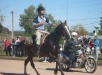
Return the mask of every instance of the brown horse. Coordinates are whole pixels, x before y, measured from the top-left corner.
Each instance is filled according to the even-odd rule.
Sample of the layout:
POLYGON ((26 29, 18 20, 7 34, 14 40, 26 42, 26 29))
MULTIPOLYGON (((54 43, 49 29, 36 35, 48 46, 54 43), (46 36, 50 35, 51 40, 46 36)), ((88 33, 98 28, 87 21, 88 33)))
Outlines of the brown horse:
MULTIPOLYGON (((40 50, 40 55, 38 56, 43 57, 53 57, 56 61, 56 67, 54 71, 54 74, 57 74, 58 69, 58 65, 61 72, 61 75, 64 75, 63 71, 61 67, 61 65, 59 59, 60 55, 59 57, 60 49, 59 42, 61 37, 63 36, 67 38, 68 39, 70 39, 70 34, 68 28, 66 24, 66 20, 64 23, 62 23, 57 27, 56 28, 54 31, 55 32, 50 33, 46 38, 43 44, 41 45, 40 50)), ((33 46, 29 45, 25 45, 25 40, 24 40, 21 42, 20 43, 17 48, 18 48, 22 47, 28 56, 29 57, 25 60, 24 67, 24 74, 28 74, 26 72, 26 67, 29 61, 30 61, 32 67, 35 71, 37 74, 38 75, 40 75, 38 71, 37 71, 33 62, 33 59, 32 59, 36 53, 37 51, 36 52, 36 47, 35 36, 33 36, 33 46)))

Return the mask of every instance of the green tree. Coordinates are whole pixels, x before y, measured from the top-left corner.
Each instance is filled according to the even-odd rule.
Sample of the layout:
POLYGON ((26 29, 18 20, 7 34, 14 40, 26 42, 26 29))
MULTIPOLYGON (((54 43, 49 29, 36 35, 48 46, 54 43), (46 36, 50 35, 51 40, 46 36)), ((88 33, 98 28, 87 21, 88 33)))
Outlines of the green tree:
POLYGON ((24 14, 21 14, 20 16, 20 20, 19 18, 20 22, 19 25, 23 28, 24 28, 26 35, 30 36, 31 35, 35 32, 34 31, 32 25, 33 19, 36 15, 36 10, 34 6, 32 5, 29 7, 27 7, 29 8, 24 10, 24 14))
POLYGON ((2 15, 0 15, 0 22, 1 24, 4 20, 4 16, 2 15))
POLYGON ((0 11, 0 33, 3 34, 8 34, 9 33, 9 29, 5 27, 3 27, 2 23, 3 23, 5 15, 4 17, 1 13, 0 11))
POLYGON ((88 32, 85 28, 84 28, 82 24, 80 24, 72 26, 71 31, 72 32, 76 31, 74 32, 76 32, 80 35, 86 34, 87 36, 88 32))
POLYGON ((2 31, 3 27, 1 23, 0 24, 0 34, 2 31))
POLYGON ((4 28, 0 22, 0 33, 3 34, 8 34, 9 33, 9 29, 5 27, 4 28))
POLYGON ((98 35, 102 35, 102 16, 100 19, 100 29, 98 33, 98 35))
POLYGON ((101 29, 100 29, 102 32, 102 17, 99 19, 101 19, 100 22, 101 29))
POLYGON ((16 31, 14 32, 15 36, 25 36, 24 31, 16 31))
POLYGON ((0 22, 1 24, 4 20, 4 16, 2 15, 0 15, 0 22))

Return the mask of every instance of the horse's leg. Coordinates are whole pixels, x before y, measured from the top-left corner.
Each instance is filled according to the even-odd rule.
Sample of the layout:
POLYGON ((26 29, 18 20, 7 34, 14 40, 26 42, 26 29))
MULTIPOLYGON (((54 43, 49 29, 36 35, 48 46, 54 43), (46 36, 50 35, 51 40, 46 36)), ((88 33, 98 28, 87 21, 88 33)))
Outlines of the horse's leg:
POLYGON ((26 69, 26 67, 29 61, 30 61, 29 58, 29 57, 25 60, 24 67, 24 74, 27 74, 26 69))
POLYGON ((54 55, 51 54, 53 53, 49 53, 49 54, 52 58, 56 59, 56 67, 54 71, 54 74, 57 74, 58 70, 58 65, 59 65, 58 61, 54 55))
POLYGON ((56 67, 54 71, 54 74, 56 75, 58 71, 58 63, 56 61, 56 67))
POLYGON ((60 56, 58 53, 58 59, 56 59, 57 64, 58 63, 60 71, 61 71, 61 75, 64 75, 60 62, 59 58, 60 56))
POLYGON ((35 71, 37 74, 38 75, 40 75, 35 67, 34 62, 33 64, 33 59, 31 57, 30 62, 32 67, 35 71))

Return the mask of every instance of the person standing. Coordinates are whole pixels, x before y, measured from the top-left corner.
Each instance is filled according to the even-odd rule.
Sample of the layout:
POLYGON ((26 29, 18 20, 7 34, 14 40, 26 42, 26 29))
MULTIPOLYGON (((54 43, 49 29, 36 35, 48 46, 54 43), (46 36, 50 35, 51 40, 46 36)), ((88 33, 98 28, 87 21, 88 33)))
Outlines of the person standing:
POLYGON ((83 34, 82 43, 83 48, 85 46, 86 47, 88 43, 88 41, 85 34, 83 34))
POLYGON ((6 54, 6 56, 8 56, 8 52, 11 57, 11 53, 9 48, 10 44, 10 41, 6 39, 4 39, 5 48, 6 54))
POLYGON ((93 49, 94 44, 91 38, 89 36, 88 41, 88 46, 90 50, 90 54, 94 54, 92 52, 92 47, 93 49))
POLYGON ((98 53, 99 45, 99 41, 97 36, 95 36, 94 41, 94 54, 96 62, 98 59, 98 53))
POLYGON ((16 48, 17 46, 20 42, 20 37, 18 36, 14 44, 14 49, 13 54, 14 52, 14 57, 17 56, 17 52, 16 48))

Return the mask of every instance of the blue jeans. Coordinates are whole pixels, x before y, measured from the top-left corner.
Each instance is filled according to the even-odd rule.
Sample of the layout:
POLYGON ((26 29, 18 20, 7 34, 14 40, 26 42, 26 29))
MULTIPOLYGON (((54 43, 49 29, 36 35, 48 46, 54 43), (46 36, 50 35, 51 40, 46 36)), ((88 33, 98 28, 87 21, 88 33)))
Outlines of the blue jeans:
POLYGON ((94 53, 95 59, 97 62, 98 58, 98 47, 94 47, 94 53))
POLYGON ((11 56, 11 50, 10 52, 9 48, 5 48, 6 54, 7 57, 9 53, 9 56, 11 56))
POLYGON ((14 49, 13 50, 14 56, 17 56, 17 52, 16 47, 18 46, 14 45, 14 49))

